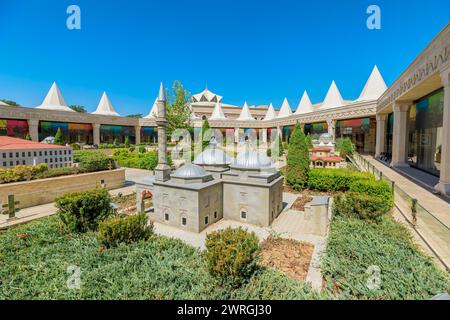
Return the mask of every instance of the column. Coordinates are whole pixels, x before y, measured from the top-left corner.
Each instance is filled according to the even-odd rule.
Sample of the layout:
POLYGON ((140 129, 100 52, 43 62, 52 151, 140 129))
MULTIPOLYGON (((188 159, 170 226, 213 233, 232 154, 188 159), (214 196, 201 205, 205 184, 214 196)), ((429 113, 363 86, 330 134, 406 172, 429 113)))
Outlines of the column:
POLYGON ((239 128, 235 128, 234 131, 234 133, 235 143, 239 143, 239 128))
POLYGON ((100 146, 100 124, 94 123, 93 125, 92 123, 93 131, 93 144, 98 146, 99 144, 100 146))
POLYGON ((376 150, 375 157, 380 157, 381 153, 385 152, 386 131, 386 123, 387 115, 385 114, 377 114, 376 117, 376 150))
POLYGON ((443 118, 443 130, 442 137, 443 135, 442 148, 441 159, 440 178, 439 183, 435 186, 435 190, 444 195, 450 196, 450 83, 450 67, 448 67, 443 71, 441 71, 441 79, 444 89, 444 95, 443 118))
POLYGON ((393 136, 392 147, 392 158, 391 167, 404 167, 409 166, 407 163, 407 147, 408 143, 407 139, 408 135, 408 128, 407 124, 408 118, 408 112, 410 104, 409 102, 399 102, 395 101, 393 106, 394 112, 393 136))
POLYGON ((260 137, 262 141, 262 144, 266 144, 267 142, 267 128, 264 128, 260 129, 260 137))
POLYGON ((329 133, 332 137, 332 141, 335 142, 335 131, 336 121, 333 119, 327 119, 328 131, 328 135, 329 133))
POLYGON ((137 126, 133 127, 135 128, 135 145, 139 145, 141 142, 141 126, 137 126))
POLYGON ((158 127, 158 157, 159 161, 157 166, 155 169, 155 179, 162 182, 166 181, 170 179, 170 167, 167 163, 167 143, 166 128, 168 121, 166 117, 166 101, 164 93, 164 89, 162 83, 161 83, 159 92, 156 104, 158 112, 157 114, 156 123, 158 127))
POLYGON ((32 141, 39 141, 39 133, 38 135, 39 128, 39 120, 37 119, 27 119, 28 123, 29 133, 32 139, 32 141))

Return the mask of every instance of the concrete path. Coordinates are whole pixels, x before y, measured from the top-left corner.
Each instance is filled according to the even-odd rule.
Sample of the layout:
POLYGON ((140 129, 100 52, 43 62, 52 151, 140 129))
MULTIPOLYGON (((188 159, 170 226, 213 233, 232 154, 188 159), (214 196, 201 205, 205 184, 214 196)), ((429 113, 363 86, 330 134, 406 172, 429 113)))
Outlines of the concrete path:
POLYGON ((427 253, 432 252, 446 269, 450 269, 450 204, 426 189, 420 186, 399 173, 370 156, 362 156, 378 170, 382 172, 383 176, 395 182, 396 187, 404 191, 396 190, 394 195, 396 208, 397 218, 401 215, 407 223, 407 227, 411 230, 414 237, 417 241, 417 235, 420 239, 418 243, 427 253), (417 199, 419 206, 417 206, 416 223, 413 219, 411 207, 411 198, 417 199))

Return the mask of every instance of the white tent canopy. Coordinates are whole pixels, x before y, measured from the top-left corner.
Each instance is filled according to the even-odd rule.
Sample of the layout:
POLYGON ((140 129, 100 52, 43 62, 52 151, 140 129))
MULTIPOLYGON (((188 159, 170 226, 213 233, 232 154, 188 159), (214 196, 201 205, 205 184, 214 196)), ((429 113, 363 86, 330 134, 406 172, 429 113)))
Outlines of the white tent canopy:
POLYGON ((221 104, 220 102, 216 102, 214 109, 210 118, 210 120, 221 120, 226 119, 225 115, 222 109, 221 104))
POLYGON ((267 111, 265 116, 263 120, 272 120, 276 118, 276 113, 274 108, 271 102, 270 104, 267 111))
POLYGON ((252 116, 249 109, 247 102, 245 102, 241 112, 237 120, 244 121, 250 121, 255 120, 252 116))
POLYGON ((357 101, 377 100, 387 89, 387 86, 383 78, 376 65, 375 65, 370 76, 369 77, 357 101))
POLYGON ((344 104, 343 99, 337 87, 335 82, 333 80, 328 91, 326 96, 321 106, 321 108, 331 108, 341 106, 344 104))
POLYGON ((305 90, 300 101, 295 113, 296 114, 302 114, 306 113, 313 112, 313 107, 310 99, 308 94, 306 90, 305 90))
POLYGON ((291 115, 292 115, 292 111, 287 99, 288 98, 284 98, 283 104, 282 105, 278 114, 278 118, 287 117, 291 115))
POLYGON ((157 116, 157 104, 158 98, 156 98, 152 107, 148 115, 143 118, 147 118, 146 119, 152 118, 156 118, 157 116))
POLYGON ((107 115, 117 116, 120 116, 115 110, 106 93, 107 92, 103 92, 101 99, 96 110, 92 113, 94 114, 107 115))
POLYGON ((222 98, 222 96, 220 96, 210 91, 206 88, 205 90, 200 93, 196 94, 195 93, 192 97, 193 102, 221 102, 222 98))
POLYGON ((50 110, 61 111, 76 112, 70 108, 66 105, 65 101, 56 83, 57 82, 54 82, 51 87, 42 104, 36 107, 38 109, 45 109, 50 110))

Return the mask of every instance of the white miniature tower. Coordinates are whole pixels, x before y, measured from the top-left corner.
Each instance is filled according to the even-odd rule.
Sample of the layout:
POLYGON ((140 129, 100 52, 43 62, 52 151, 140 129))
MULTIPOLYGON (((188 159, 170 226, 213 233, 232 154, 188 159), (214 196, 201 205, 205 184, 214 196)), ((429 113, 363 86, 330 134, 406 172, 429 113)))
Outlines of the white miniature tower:
POLYGON ((155 170, 155 180, 164 182, 170 179, 170 175, 171 169, 167 162, 167 145, 166 128, 167 124, 166 111, 166 101, 164 93, 164 88, 161 82, 157 102, 157 111, 156 122, 158 130, 158 156, 159 162, 155 170))

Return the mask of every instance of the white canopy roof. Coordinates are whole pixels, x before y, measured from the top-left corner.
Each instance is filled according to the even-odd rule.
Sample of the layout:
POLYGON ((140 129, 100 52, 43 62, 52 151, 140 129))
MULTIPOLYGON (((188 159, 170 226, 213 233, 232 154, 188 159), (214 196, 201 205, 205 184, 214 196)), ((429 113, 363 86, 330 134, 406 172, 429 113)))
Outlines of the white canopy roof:
POLYGON ((387 89, 387 86, 383 78, 376 65, 375 65, 372 72, 367 81, 357 101, 377 100, 387 89))
POLYGON ((306 90, 305 90, 300 101, 295 113, 296 114, 301 114, 306 113, 313 112, 313 107, 310 99, 308 94, 306 90))
POLYGON ((267 111, 264 119, 262 120, 272 120, 276 118, 276 113, 272 104, 271 102, 270 104, 267 111))
POLYGON ((75 111, 68 107, 65 102, 63 97, 58 87, 55 82, 54 82, 51 87, 42 104, 36 107, 36 108, 41 109, 46 109, 51 110, 62 111, 75 112, 75 111))
POLYGON ((249 109, 247 102, 245 102, 241 112, 237 120, 246 121, 250 121, 255 120, 252 116, 249 109))
POLYGON ((9 105, 7 104, 2 101, 0 101, 0 105, 7 106, 9 105))
POLYGON ((115 116, 120 116, 115 110, 106 93, 107 92, 103 92, 101 99, 96 110, 92 114, 108 115, 115 116))
POLYGON ((341 106, 344 104, 343 99, 337 87, 335 82, 333 80, 325 98, 320 108, 331 108, 341 106))
POLYGON ((196 94, 195 93, 192 97, 193 102, 221 102, 222 98, 222 96, 220 96, 210 91, 206 88, 205 90, 200 93, 196 94))
POLYGON ((156 98, 152 107, 148 115, 143 118, 149 119, 147 118, 156 118, 157 116, 157 104, 158 98, 156 98))
POLYGON ((288 102, 287 98, 284 98, 283 104, 282 105, 278 114, 278 118, 287 117, 291 115, 292 115, 292 111, 288 102))
POLYGON ((216 102, 214 109, 210 118, 210 120, 219 120, 226 119, 225 115, 221 107, 221 103, 220 102, 216 102))

